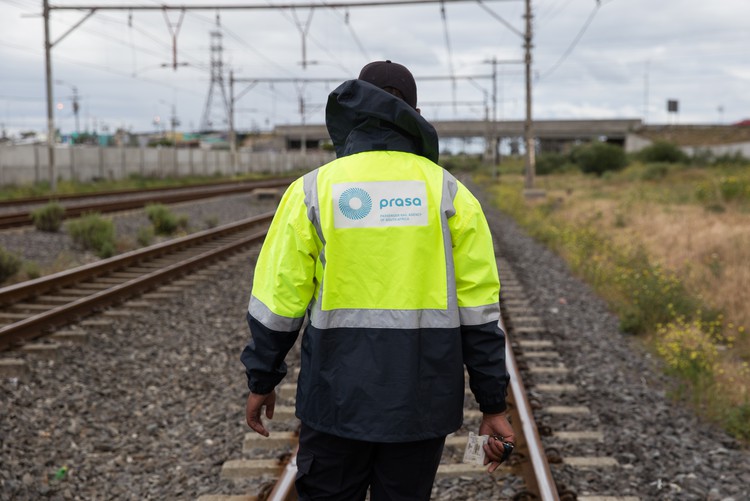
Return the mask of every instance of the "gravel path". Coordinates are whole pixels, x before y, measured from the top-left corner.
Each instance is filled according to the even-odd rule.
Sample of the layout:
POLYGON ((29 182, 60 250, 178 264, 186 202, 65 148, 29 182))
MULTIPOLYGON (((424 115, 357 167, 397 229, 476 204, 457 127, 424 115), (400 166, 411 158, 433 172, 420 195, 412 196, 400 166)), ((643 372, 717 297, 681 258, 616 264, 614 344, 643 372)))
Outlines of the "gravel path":
MULTIPOLYGON (((245 377, 238 356, 248 336, 244 316, 250 288, 253 257, 248 254, 223 267, 211 277, 168 299, 156 300, 152 308, 126 319, 110 319, 111 325, 83 327, 91 334, 87 344, 64 347, 54 361, 26 357, 30 373, 20 381, 0 379, 0 500, 71 499, 196 499, 200 494, 237 493, 251 486, 219 480, 222 462, 243 457, 240 443, 247 429, 244 420, 245 377), (63 478, 55 480, 55 474, 63 465, 69 469, 63 478)), ((615 470, 578 470, 554 464, 555 475, 581 495, 589 492, 639 496, 645 500, 750 500, 750 455, 732 439, 694 417, 689 410, 664 398, 670 382, 661 375, 657 364, 632 339, 619 334, 616 320, 586 286, 571 276, 563 262, 524 235, 510 220, 482 201, 503 252, 551 333, 575 384, 587 390, 580 400, 598 416, 594 423, 606 436, 599 453, 615 457, 624 466, 615 470)), ((440 500, 499 500, 512 492, 502 484, 486 478, 480 481, 461 479, 438 482, 433 497, 440 500)), ((251 211, 249 199, 231 197, 203 207, 204 214, 232 220, 251 211)), ((145 222, 133 213, 134 223, 117 222, 135 228, 145 222)), ((202 215, 191 211, 190 221, 199 221, 202 215)))

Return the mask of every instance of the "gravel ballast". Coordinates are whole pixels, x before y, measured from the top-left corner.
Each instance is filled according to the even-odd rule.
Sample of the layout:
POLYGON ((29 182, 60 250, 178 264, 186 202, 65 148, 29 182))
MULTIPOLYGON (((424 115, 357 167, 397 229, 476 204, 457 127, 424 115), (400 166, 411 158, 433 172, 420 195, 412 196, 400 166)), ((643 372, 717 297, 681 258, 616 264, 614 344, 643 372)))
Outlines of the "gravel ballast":
MULTIPOLYGON (((154 300, 151 308, 125 318, 108 317, 111 325, 78 327, 90 333, 85 345, 63 345, 54 361, 16 354, 28 362, 28 374, 19 379, 0 379, 0 499, 194 499, 203 494, 252 492, 255 485, 220 480, 220 466, 227 460, 243 458, 245 377, 238 357, 248 337, 245 315, 254 261, 251 252, 219 268, 216 273, 168 299, 154 300)), ((750 500, 750 454, 730 437, 695 417, 689 409, 666 398, 671 382, 662 376, 658 365, 634 340, 619 333, 617 321, 587 286, 571 276, 564 262, 522 233, 508 218, 492 208, 476 187, 467 182, 482 202, 504 258, 510 262, 528 297, 550 332, 564 362, 571 371, 571 382, 581 387, 580 404, 592 408, 594 425, 605 434, 597 453, 617 458, 620 468, 583 470, 564 465, 553 465, 554 476, 579 494, 629 495, 652 500, 750 500)), ((499 500, 514 493, 503 484, 488 477, 478 481, 467 479, 439 480, 432 494, 435 500, 499 500)), ((210 202, 212 208, 196 209, 200 204, 184 204, 174 212, 188 211, 191 222, 214 216, 224 223, 267 210, 244 195, 210 202)), ((132 212, 132 224, 116 218, 123 234, 145 224, 145 216, 132 212)), ((22 232, 0 234, 2 246, 13 238, 20 249, 31 245, 22 232)))

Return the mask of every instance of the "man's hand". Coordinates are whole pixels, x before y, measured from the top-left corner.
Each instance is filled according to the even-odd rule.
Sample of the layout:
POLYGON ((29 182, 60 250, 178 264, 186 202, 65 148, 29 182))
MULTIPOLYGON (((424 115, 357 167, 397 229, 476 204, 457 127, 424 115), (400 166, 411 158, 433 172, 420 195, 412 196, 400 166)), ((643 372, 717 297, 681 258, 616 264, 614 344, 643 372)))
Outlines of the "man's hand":
POLYGON ((503 442, 515 444, 515 438, 514 433, 505 413, 498 414, 483 414, 482 422, 479 428, 479 435, 489 435, 490 437, 484 448, 486 456, 484 465, 489 464, 488 472, 492 473, 499 467, 504 453, 503 442))
POLYGON ((275 390, 265 395, 257 394, 251 392, 248 397, 246 407, 246 420, 249 427, 262 436, 268 437, 269 433, 263 425, 261 417, 262 407, 266 406, 265 414, 268 419, 272 419, 275 406, 275 390))

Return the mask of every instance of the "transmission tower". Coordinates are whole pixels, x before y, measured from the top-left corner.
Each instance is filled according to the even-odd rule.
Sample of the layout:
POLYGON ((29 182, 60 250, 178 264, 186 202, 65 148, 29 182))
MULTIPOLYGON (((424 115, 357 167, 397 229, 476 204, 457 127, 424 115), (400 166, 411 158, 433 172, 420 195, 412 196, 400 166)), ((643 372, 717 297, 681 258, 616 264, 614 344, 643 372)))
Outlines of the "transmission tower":
POLYGON ((221 114, 225 122, 228 122, 228 112, 229 108, 224 83, 222 54, 223 50, 222 43, 222 34, 219 28, 219 18, 217 14, 217 29, 210 32, 211 41, 210 44, 210 58, 211 78, 206 102, 200 125, 200 131, 208 131, 214 129, 212 119, 212 108, 215 86, 219 89, 223 103, 221 114))

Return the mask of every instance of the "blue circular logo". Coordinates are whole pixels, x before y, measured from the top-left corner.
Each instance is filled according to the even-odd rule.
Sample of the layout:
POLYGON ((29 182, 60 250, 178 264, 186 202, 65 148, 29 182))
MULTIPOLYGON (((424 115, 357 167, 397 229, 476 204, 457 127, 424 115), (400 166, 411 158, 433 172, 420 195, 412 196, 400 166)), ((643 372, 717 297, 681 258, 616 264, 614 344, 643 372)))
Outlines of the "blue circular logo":
POLYGON ((368 192, 360 188, 349 188, 342 193, 339 199, 339 208, 342 214, 349 219, 355 220, 359 220, 367 216, 370 212, 372 208, 372 200, 368 192))

